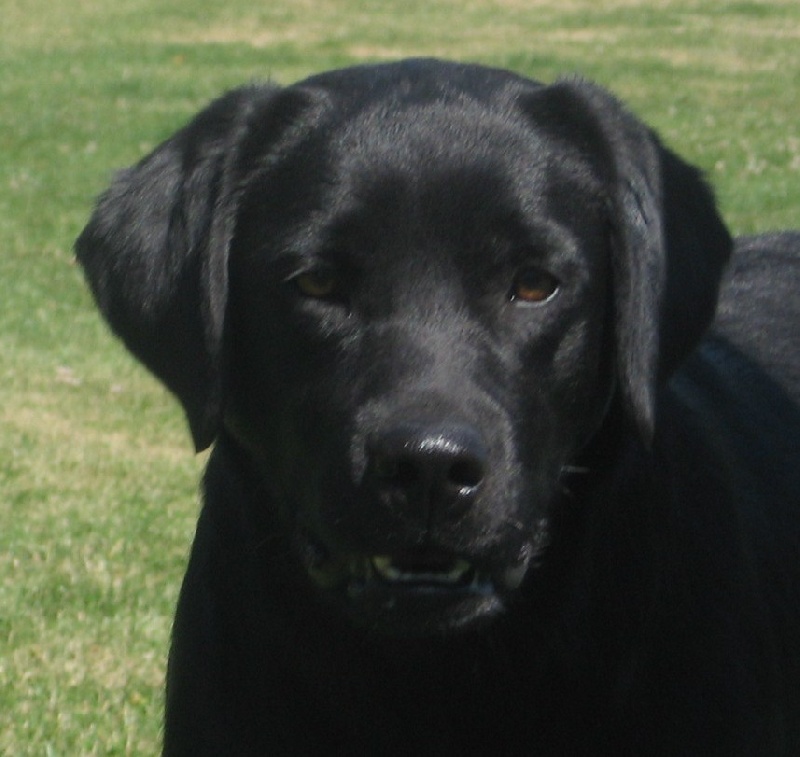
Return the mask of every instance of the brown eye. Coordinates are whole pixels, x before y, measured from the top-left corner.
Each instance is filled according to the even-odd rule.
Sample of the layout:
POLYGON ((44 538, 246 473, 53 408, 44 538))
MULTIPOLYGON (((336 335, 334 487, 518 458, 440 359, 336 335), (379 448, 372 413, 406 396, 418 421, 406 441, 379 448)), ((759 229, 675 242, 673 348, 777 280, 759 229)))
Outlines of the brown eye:
POLYGON ((294 278, 295 285, 302 294, 308 297, 322 299, 331 297, 336 294, 339 285, 339 281, 334 271, 322 270, 305 272, 299 275, 294 278))
POLYGON ((536 304, 543 303, 551 298, 557 291, 559 287, 559 281, 545 270, 537 267, 528 267, 519 271, 515 279, 511 294, 511 299, 518 302, 536 304))

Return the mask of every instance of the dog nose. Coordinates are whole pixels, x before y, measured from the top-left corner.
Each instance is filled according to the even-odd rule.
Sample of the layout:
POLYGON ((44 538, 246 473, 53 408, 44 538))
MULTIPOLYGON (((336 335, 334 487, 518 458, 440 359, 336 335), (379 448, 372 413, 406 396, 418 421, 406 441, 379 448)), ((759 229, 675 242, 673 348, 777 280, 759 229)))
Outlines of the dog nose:
POLYGON ((436 425, 409 422, 398 425, 371 437, 367 445, 369 468, 378 493, 389 500, 394 507, 403 506, 428 519, 458 515, 472 502, 483 481, 488 469, 488 449, 480 433, 471 426, 458 424, 436 425))

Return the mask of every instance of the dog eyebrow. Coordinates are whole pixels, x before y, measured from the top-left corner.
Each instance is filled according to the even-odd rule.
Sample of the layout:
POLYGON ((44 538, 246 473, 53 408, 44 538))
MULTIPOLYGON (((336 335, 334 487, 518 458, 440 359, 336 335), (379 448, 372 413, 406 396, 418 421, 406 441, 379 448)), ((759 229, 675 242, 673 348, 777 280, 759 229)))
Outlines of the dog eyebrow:
POLYGON ((348 252, 345 246, 339 246, 328 244, 324 240, 317 240, 309 239, 295 245, 289 245, 275 251, 271 256, 269 266, 281 280, 287 281, 297 275, 316 268, 328 268, 345 271, 360 267, 348 252))
POLYGON ((518 215, 508 217, 493 225, 490 233, 498 248, 494 252, 508 258, 511 263, 523 260, 545 260, 557 252, 560 257, 564 257, 574 262, 581 259, 582 241, 571 227, 544 214, 537 214, 527 218, 518 215))

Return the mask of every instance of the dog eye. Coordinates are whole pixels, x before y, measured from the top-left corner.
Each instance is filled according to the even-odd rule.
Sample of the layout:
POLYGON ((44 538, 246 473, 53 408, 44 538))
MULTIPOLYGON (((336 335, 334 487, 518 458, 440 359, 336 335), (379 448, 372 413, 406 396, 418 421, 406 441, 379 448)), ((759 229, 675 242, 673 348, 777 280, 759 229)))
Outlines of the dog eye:
POLYGON ((339 287, 339 279, 334 271, 325 269, 305 272, 294 277, 293 281, 298 290, 305 296, 318 299, 324 299, 333 297, 337 294, 339 287))
POLYGON ((541 268, 532 266, 521 269, 517 274, 512 289, 510 299, 517 302, 535 304, 543 303, 555 295, 559 287, 558 279, 541 268))

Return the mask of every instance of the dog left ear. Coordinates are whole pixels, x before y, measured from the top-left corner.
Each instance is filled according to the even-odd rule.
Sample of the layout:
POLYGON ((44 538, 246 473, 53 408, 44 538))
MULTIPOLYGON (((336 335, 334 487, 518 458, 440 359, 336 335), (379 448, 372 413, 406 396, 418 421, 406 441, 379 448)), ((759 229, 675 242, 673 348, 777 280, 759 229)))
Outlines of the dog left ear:
POLYGON ((595 169, 605 187, 610 217, 615 336, 618 379, 624 407, 646 441, 653 437, 656 389, 697 345, 714 316, 721 276, 731 251, 731 238, 718 213, 714 197, 698 169, 687 164, 662 145, 657 136, 604 89, 581 80, 570 80, 543 87, 527 97, 524 106, 538 127, 555 139, 568 141, 595 169))
POLYGON ((234 220, 230 164, 235 146, 246 132, 246 120, 256 107, 273 98, 272 88, 244 87, 222 96, 135 166, 119 173, 108 190, 102 195, 89 222, 76 243, 76 251, 101 312, 129 349, 180 399, 187 416, 197 450, 210 446, 217 432, 223 395, 221 358, 228 283, 228 252, 234 220))

